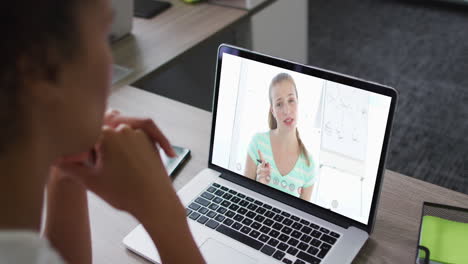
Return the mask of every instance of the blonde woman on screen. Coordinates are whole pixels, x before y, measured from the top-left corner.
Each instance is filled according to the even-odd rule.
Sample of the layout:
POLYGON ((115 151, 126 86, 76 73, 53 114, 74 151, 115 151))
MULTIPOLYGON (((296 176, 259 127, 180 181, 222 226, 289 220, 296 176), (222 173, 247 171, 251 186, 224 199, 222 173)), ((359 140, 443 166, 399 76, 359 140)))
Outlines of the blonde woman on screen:
POLYGON ((313 160, 301 140, 299 134, 297 127, 298 109, 298 96, 296 86, 293 78, 288 73, 280 73, 273 78, 269 87, 269 95, 270 107, 268 120, 270 129, 268 132, 255 134, 249 144, 245 170, 245 176, 279 190, 294 196, 305 200, 310 201, 311 196, 315 180, 313 160))

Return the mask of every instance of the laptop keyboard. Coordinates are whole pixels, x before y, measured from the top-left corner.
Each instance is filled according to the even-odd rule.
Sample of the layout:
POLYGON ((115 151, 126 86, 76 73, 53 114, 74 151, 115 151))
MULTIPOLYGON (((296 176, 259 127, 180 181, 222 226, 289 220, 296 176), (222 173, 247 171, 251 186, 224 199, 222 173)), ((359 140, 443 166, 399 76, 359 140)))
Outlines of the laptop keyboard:
POLYGON ((287 264, 302 264, 309 263, 316 264, 320 263, 340 237, 339 234, 306 220, 274 207, 218 184, 214 182, 194 200, 186 209, 188 218, 215 230, 287 264))

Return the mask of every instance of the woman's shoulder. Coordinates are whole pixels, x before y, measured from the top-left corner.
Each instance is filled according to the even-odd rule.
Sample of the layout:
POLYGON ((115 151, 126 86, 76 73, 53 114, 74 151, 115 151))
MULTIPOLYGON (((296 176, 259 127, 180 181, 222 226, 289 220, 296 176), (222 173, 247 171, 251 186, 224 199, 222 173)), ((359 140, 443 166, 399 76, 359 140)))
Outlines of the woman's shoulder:
POLYGON ((269 140, 269 131, 265 132, 259 132, 254 134, 252 138, 252 141, 258 142, 261 141, 265 142, 269 140))

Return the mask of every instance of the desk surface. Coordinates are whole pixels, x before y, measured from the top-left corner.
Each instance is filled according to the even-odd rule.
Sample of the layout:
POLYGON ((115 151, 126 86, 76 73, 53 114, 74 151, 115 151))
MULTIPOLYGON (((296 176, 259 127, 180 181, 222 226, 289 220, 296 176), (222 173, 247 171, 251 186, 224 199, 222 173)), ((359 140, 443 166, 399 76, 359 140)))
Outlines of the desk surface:
MULTIPOLYGON (((374 233, 359 254, 354 263, 411 263, 415 257, 415 248, 417 240, 420 215, 423 201, 428 201, 464 207, 468 206, 468 196, 387 170, 385 174, 380 203, 374 233)), ((211 120, 211 113, 150 93, 131 87, 122 87, 115 90, 109 100, 110 107, 120 110, 126 114, 150 117, 154 119, 160 127, 169 137, 172 143, 190 148, 193 155, 173 181, 177 191, 207 165, 211 120)), ((94 263, 148 263, 145 260, 126 250, 121 241, 138 223, 135 219, 126 214, 111 208, 90 193, 90 211, 93 236, 93 243, 94 263)))

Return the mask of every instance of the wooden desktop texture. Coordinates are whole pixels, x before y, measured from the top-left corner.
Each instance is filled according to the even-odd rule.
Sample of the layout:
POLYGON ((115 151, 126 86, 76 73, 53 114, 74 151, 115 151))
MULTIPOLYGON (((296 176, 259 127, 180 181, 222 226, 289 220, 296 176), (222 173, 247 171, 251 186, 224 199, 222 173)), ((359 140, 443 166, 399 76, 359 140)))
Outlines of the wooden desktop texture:
MULTIPOLYGON (((235 23, 249 14, 249 11, 205 4, 195 5, 187 5, 175 0, 172 8, 150 20, 135 19, 133 34, 115 44, 113 48, 116 63, 134 70, 133 74, 116 84, 109 99, 109 106, 129 115, 151 117, 174 144, 189 148, 192 156, 174 178, 174 188, 178 190, 187 183, 201 170, 207 166, 211 128, 211 113, 170 99, 128 86, 135 81, 164 67, 168 67, 171 61, 217 32, 235 23)), ((370 239, 359 254, 354 263, 412 263, 415 257, 419 223, 423 200, 463 207, 468 207, 468 196, 387 170, 385 174, 375 228, 370 239)), ((115 210, 91 193, 89 193, 89 200, 93 247, 93 263, 150 263, 127 250, 122 243, 122 239, 139 223, 135 219, 126 213, 115 210)))

